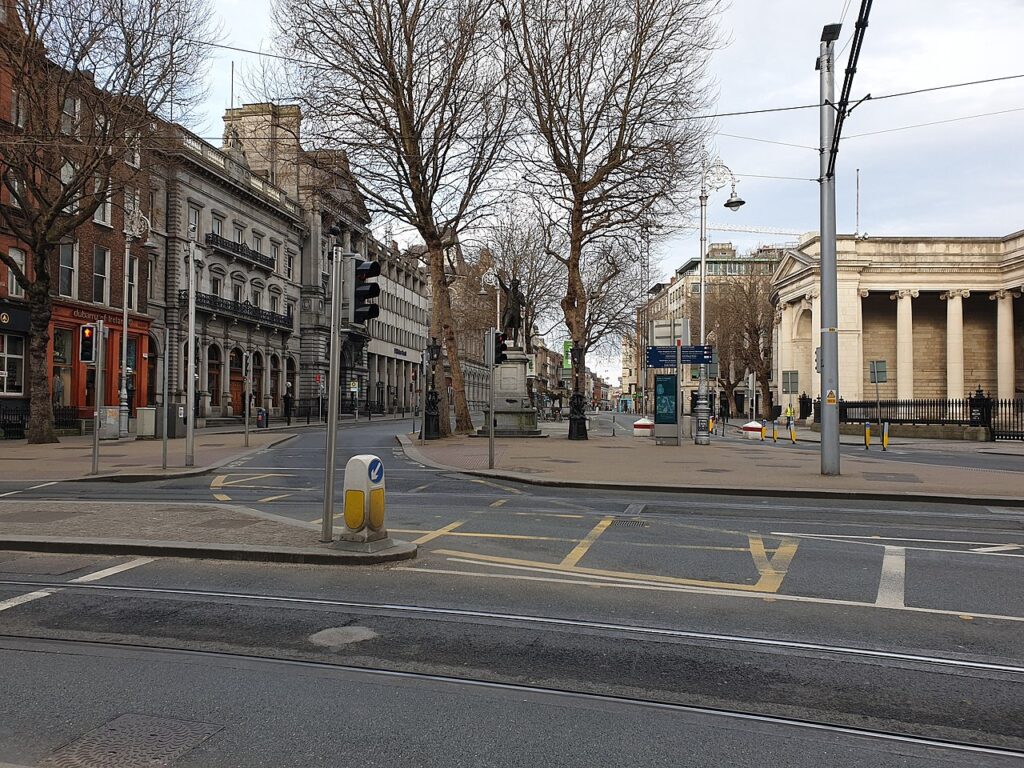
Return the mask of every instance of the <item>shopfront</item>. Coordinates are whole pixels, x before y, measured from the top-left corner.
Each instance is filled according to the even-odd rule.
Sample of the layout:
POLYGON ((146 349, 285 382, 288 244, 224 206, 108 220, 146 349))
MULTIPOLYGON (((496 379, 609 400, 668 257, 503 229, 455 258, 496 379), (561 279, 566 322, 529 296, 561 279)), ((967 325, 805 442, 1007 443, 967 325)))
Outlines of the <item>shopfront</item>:
POLYGON ((23 305, 11 302, 0 301, 0 405, 21 409, 27 407, 28 399, 28 373, 27 366, 29 354, 28 343, 28 334, 30 326, 30 315, 23 305))
MULTIPOLYGON (((81 364, 79 345, 81 326, 102 320, 107 330, 104 352, 103 402, 113 405, 119 403, 122 316, 115 312, 108 312, 77 304, 55 304, 50 325, 51 348, 50 363, 51 396, 55 406, 72 406, 78 408, 83 419, 88 417, 95 402, 95 367, 81 364)), ((130 314, 128 328, 127 362, 128 374, 127 387, 130 412, 134 417, 136 406, 144 405, 150 386, 151 366, 146 364, 149 354, 151 318, 130 314)))

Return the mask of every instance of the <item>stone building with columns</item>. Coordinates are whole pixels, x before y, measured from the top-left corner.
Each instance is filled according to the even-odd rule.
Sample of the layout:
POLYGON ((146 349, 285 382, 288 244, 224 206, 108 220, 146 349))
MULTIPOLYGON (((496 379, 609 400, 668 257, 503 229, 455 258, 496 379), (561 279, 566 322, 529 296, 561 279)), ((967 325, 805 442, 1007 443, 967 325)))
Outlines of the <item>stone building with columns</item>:
POLYGON ((151 239, 159 252, 150 284, 149 312, 156 317, 150 345, 168 365, 172 400, 185 404, 187 345, 187 273, 184 253, 194 244, 201 265, 197 273, 196 320, 197 395, 200 418, 238 416, 244 412, 245 360, 251 358, 253 407, 281 413, 285 391, 296 388, 299 355, 298 286, 293 266, 299 255, 301 240, 301 214, 294 199, 251 169, 236 136, 226 134, 223 148, 216 148, 178 125, 165 125, 167 135, 154 161, 158 165, 149 190, 152 227, 151 239), (170 329, 171 346, 166 357, 162 351, 163 325, 170 329))
MULTIPOLYGON (((837 237, 840 398, 851 401, 875 398, 875 387, 870 378, 871 361, 885 361, 888 380, 878 386, 881 398, 964 398, 978 387, 998 398, 1012 398, 1024 391, 1024 311, 1014 305, 1024 286, 1024 230, 1002 237, 874 237, 843 235, 837 237)), ((801 391, 818 398, 820 377, 814 372, 815 348, 820 345, 819 238, 816 233, 805 236, 795 248, 786 249, 773 277, 777 302, 777 337, 776 382, 782 381, 784 371, 797 371, 801 391)))

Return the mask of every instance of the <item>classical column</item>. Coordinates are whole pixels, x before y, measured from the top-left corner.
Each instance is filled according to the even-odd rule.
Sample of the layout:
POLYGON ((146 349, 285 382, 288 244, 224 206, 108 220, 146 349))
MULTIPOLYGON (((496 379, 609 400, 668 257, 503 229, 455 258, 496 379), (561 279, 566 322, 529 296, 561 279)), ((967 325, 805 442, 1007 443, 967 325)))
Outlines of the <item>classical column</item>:
POLYGON ((896 346, 897 368, 897 399, 914 399, 914 380, 912 300, 920 294, 917 290, 902 289, 890 295, 890 299, 897 301, 897 333, 896 346))
POLYGON ((810 363, 810 385, 809 392, 812 398, 819 397, 820 393, 821 375, 815 368, 815 350, 821 347, 821 317, 819 288, 814 288, 806 294, 806 298, 810 303, 811 314, 810 343, 809 357, 810 363))
POLYGON ((990 295, 989 299, 997 302, 997 337, 996 350, 997 372, 997 397, 1001 399, 1012 399, 1015 395, 1015 373, 1013 323, 1013 309, 1012 300, 1022 295, 1018 291, 1000 290, 990 295))
POLYGON ((970 296, 970 291, 962 289, 953 289, 940 295, 940 299, 945 300, 947 304, 946 350, 947 366, 947 386, 946 395, 947 399, 962 399, 964 395, 964 357, 963 334, 963 299, 970 296))

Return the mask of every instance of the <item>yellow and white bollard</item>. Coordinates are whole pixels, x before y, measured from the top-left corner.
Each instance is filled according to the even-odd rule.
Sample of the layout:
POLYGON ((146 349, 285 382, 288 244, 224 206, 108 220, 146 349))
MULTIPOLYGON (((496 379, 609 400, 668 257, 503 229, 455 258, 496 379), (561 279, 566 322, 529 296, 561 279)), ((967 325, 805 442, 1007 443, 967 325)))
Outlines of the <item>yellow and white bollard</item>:
POLYGON ((870 450, 871 436, 871 425, 869 421, 864 422, 864 440, 865 450, 870 450))
POLYGON ((887 448, 889 439, 889 423, 885 422, 882 426, 882 450, 886 452, 887 448))
POLYGON ((760 423, 761 424, 760 429, 760 437, 761 441, 764 441, 766 436, 766 422, 762 419, 760 423))
POLYGON ((778 421, 776 418, 773 422, 772 433, 772 437, 773 443, 778 443, 778 421))
POLYGON ((789 423, 789 429, 791 442, 794 446, 797 442, 797 436, 796 431, 795 420, 790 416, 789 423))
POLYGON ((343 496, 344 504, 342 517, 344 525, 339 537, 338 545, 343 548, 372 552, 393 546, 385 527, 385 471, 381 459, 375 455, 364 454, 352 457, 346 464, 343 496))

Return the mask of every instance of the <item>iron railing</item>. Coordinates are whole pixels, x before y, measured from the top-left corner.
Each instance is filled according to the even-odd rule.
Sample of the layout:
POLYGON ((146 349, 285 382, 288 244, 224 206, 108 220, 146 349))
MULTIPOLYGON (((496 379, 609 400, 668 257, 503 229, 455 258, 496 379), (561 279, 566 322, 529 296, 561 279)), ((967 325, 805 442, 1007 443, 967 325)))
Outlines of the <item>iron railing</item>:
MULTIPOLYGON (((0 430, 4 439, 24 439, 30 412, 27 407, 0 404, 0 430)), ((80 428, 81 422, 78 408, 74 406, 53 406, 53 423, 56 430, 76 430, 80 428)))
POLYGON ((237 242, 213 233, 207 233, 205 237, 206 244, 232 256, 246 260, 256 265, 262 266, 272 271, 276 269, 277 265, 273 257, 257 252, 244 243, 237 242))
POLYGON ((989 400, 990 406, 989 423, 993 440, 1024 440, 1024 396, 1013 399, 997 399, 989 400))
MULTIPOLYGON (((289 332, 293 330, 293 322, 292 315, 278 313, 254 306, 249 302, 238 302, 211 294, 196 292, 196 304, 197 310, 201 310, 215 314, 239 318, 260 325, 276 327, 289 332)), ((188 290, 179 290, 179 305, 186 306, 188 302, 188 290)))
MULTIPOLYGON (((960 424, 969 425, 971 421, 971 397, 958 399, 917 399, 868 401, 855 401, 839 400, 839 420, 844 423, 872 421, 870 422, 887 422, 891 424, 912 424, 927 425, 960 424)), ((820 423, 821 398, 814 401, 814 421, 820 423)))

